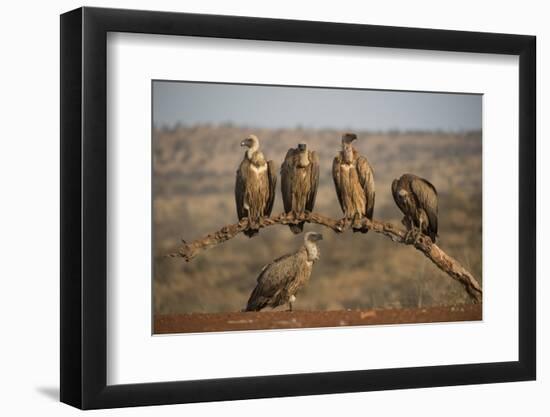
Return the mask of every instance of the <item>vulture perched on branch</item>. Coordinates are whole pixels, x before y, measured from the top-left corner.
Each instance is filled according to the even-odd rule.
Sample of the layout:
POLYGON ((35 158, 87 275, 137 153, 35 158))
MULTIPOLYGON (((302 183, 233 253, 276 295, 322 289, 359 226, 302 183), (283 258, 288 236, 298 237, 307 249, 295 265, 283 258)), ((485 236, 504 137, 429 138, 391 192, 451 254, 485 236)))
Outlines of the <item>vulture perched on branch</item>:
MULTIPOLYGON (((334 159, 332 168, 333 178, 339 203, 346 219, 350 219, 354 222, 365 216, 372 221, 373 215, 375 200, 375 195, 374 172, 367 159, 356 151, 351 143, 357 139, 357 135, 352 133, 347 133, 342 136, 342 149, 334 159)), ((361 229, 362 232, 366 233, 368 229, 361 229)))
MULTIPOLYGON (((289 214, 291 213, 295 216, 300 215, 307 211, 312 212, 314 208, 317 190, 319 182, 319 159, 317 153, 313 151, 307 151, 307 144, 299 144, 297 148, 292 148, 288 150, 284 161, 281 167, 281 189, 283 200, 285 213, 289 214)), ((293 233, 298 234, 303 231, 303 222, 289 226, 293 233)))
POLYGON ((319 258, 320 252, 315 242, 322 240, 322 234, 313 232, 309 232, 304 235, 304 244, 297 252, 283 256, 263 267, 257 280, 257 284, 248 301, 245 311, 259 311, 266 307, 274 308, 288 303, 290 312, 292 310, 292 304, 296 299, 295 295, 308 281, 310 277, 313 265, 319 258))
POLYGON ((393 197, 397 205, 405 215, 402 222, 410 232, 416 233, 415 242, 418 240, 420 233, 428 235, 435 244, 438 231, 438 196, 436 188, 427 180, 412 174, 404 174, 399 179, 395 179, 392 183, 392 191, 393 197))
POLYGON ((246 217, 249 221, 248 229, 243 232, 250 238, 259 232, 259 220, 263 217, 269 216, 272 210, 275 196, 276 186, 276 172, 274 166, 273 161, 266 161, 265 157, 259 149, 259 139, 254 135, 250 135, 241 142, 241 146, 248 148, 238 169, 236 175, 235 195, 237 212, 239 220, 246 217))

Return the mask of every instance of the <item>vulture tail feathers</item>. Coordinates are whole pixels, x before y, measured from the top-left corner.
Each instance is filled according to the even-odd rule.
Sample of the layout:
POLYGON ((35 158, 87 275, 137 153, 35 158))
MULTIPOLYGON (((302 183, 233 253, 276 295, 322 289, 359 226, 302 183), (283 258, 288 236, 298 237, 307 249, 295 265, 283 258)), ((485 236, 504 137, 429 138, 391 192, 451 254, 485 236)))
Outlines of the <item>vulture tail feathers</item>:
POLYGON ((358 228, 352 227, 353 233, 360 232, 364 234, 368 233, 369 229, 365 228, 358 228))
POLYGON ((242 232, 244 233, 244 234, 250 238, 251 238, 258 234, 259 232, 258 230, 254 229, 249 229, 242 232))
POLYGON ((260 300, 256 300, 253 299, 249 300, 245 309, 244 310, 245 312, 254 311, 259 311, 267 305, 267 303, 261 301, 265 301, 264 299, 260 300))
POLYGON ((356 219, 354 218, 352 218, 351 228, 354 234, 355 233, 360 232, 364 234, 368 233, 369 229, 366 228, 356 223, 356 219))
POLYGON ((248 228, 242 232, 250 238, 254 237, 255 235, 259 234, 259 227, 252 225, 249 224, 248 228))
POLYGON ((263 297, 257 286, 252 293, 247 303, 247 305, 244 311, 259 311, 266 307, 269 302, 269 298, 263 297))
POLYGON ((299 234, 303 232, 304 222, 301 222, 297 224, 293 224, 289 225, 290 230, 295 234, 299 234))

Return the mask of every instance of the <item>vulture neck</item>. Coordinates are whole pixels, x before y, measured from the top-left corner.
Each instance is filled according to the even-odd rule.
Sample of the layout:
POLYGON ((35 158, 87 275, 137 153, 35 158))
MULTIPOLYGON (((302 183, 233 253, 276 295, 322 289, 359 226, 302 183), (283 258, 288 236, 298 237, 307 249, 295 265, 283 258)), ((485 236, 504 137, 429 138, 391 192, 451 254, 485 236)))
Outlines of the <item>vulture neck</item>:
POLYGON ((307 258, 309 262, 313 262, 319 259, 319 250, 317 246, 314 242, 307 241, 305 242, 305 246, 307 253, 307 258))
POLYGON ((256 141, 246 152, 247 158, 250 160, 252 160, 253 156, 259 149, 259 145, 256 141))
POLYGON ((343 144, 343 150, 342 150, 344 162, 347 164, 352 164, 354 160, 354 150, 353 145, 345 143, 347 144, 343 144))
POLYGON ((303 168, 307 167, 309 165, 309 161, 308 152, 307 150, 303 152, 300 152, 299 156, 299 160, 298 167, 303 168))

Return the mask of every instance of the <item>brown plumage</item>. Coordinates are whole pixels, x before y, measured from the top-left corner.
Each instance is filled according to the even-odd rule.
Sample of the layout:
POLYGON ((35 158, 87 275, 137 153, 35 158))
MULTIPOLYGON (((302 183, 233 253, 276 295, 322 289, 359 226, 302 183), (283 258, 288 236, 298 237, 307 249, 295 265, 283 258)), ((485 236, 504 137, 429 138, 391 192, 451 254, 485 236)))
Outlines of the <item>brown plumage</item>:
POLYGON ((239 220, 247 217, 249 220, 249 228, 244 232, 247 236, 251 237, 258 233, 259 227, 258 223, 261 218, 270 215, 273 207, 276 189, 276 172, 274 166, 273 161, 266 161, 264 155, 259 149, 259 139, 254 135, 250 135, 241 142, 241 146, 244 146, 248 148, 238 169, 236 175, 235 196, 237 212, 239 220))
MULTIPOLYGON (((356 140, 357 136, 351 133, 345 133, 342 138, 342 149, 334 159, 332 172, 336 191, 341 208, 346 218, 355 220, 356 218, 366 217, 372 220, 373 216, 375 200, 375 195, 374 172, 367 159, 359 154, 352 146, 352 142, 356 140)), ((366 228, 362 232, 367 233, 366 228)))
POLYGON ((292 304, 296 299, 295 295, 309 280, 313 265, 319 258, 320 252, 315 242, 323 239, 321 233, 309 232, 304 235, 304 244, 297 252, 283 256, 277 259, 263 267, 257 280, 257 284, 252 292, 247 304, 245 311, 259 311, 266 307, 274 308, 288 303, 290 311, 292 308, 292 304))
POLYGON ((427 180, 412 174, 404 174, 399 179, 395 179, 392 183, 392 191, 393 197, 397 205, 404 214, 403 223, 410 232, 415 229, 430 237, 435 244, 438 231, 438 196, 436 188, 427 180))
MULTIPOLYGON (((288 150, 281 168, 281 189, 285 213, 292 213, 295 215, 300 215, 307 211, 311 212, 314 208, 319 179, 319 159, 316 152, 307 150, 306 144, 299 144, 297 148, 292 148, 288 150)), ((293 233, 297 234, 303 231, 303 222, 298 224, 289 226, 293 233)))

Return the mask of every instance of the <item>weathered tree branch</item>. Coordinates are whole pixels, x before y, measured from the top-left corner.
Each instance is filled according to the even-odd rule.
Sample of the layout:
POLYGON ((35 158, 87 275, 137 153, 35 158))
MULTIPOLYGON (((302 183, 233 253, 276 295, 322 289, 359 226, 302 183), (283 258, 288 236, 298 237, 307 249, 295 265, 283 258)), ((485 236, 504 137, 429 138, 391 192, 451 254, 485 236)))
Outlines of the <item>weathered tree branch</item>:
MULTIPOLYGON (((347 219, 335 220, 317 213, 305 213, 299 216, 287 215, 283 213, 277 216, 261 219, 258 227, 263 228, 278 224, 282 225, 295 224, 302 222, 315 223, 329 228, 338 233, 344 232, 348 227, 356 230, 367 229, 386 236, 395 242, 408 245, 412 245, 429 259, 440 269, 456 281, 460 282, 473 301, 479 304, 482 300, 482 290, 478 282, 471 273, 466 270, 458 261, 448 255, 425 235, 420 235, 416 242, 408 239, 405 231, 396 227, 391 223, 364 218, 352 223, 347 219)), ((190 243, 184 241, 178 252, 166 255, 172 257, 181 257, 188 261, 194 258, 198 253, 231 239, 248 228, 248 219, 244 218, 238 223, 225 226, 215 233, 207 235, 190 243)))

